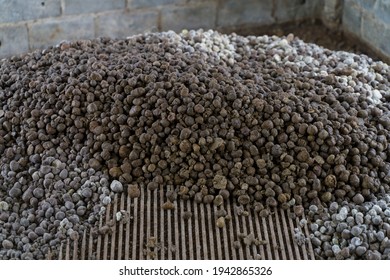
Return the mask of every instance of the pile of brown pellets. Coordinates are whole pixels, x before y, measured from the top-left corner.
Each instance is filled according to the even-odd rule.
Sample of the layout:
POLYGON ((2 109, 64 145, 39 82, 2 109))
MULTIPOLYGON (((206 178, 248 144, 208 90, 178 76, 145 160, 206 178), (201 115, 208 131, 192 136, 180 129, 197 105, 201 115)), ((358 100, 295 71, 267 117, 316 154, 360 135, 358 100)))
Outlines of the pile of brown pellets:
POLYGON ((310 238, 318 258, 335 259, 390 259, 390 165, 388 144, 390 135, 390 74, 388 65, 363 55, 328 50, 313 44, 307 44, 291 35, 284 37, 223 35, 216 31, 191 31, 142 34, 122 40, 100 39, 85 41, 65 42, 47 49, 0 60, 0 259, 43 259, 49 250, 55 251, 66 238, 77 239, 86 227, 95 225, 116 193, 127 192, 130 197, 137 197, 142 189, 168 189, 162 209, 170 209, 174 200, 192 200, 196 203, 211 203, 221 207, 228 199, 245 207, 252 207, 261 216, 266 216, 275 207, 290 209, 299 217, 304 210, 312 231, 310 238))

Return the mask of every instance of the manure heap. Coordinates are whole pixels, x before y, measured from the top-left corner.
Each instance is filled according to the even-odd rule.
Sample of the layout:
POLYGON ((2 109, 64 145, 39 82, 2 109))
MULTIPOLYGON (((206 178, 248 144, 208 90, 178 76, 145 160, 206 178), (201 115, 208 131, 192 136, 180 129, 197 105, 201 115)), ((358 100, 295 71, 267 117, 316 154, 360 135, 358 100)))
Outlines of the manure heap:
MULTIPOLYGON (((0 259, 43 259, 50 249, 53 253, 66 238, 77 240, 86 227, 95 227, 116 193, 125 193, 132 198, 140 196, 140 190, 166 189, 162 212, 172 209, 175 199, 222 206, 228 201, 256 211, 260 217, 265 217, 276 208, 291 209, 297 217, 306 214, 311 239, 317 259, 390 259, 390 163, 389 159, 390 99, 389 66, 366 56, 339 51, 331 51, 313 44, 307 44, 292 35, 285 37, 223 35, 216 31, 193 31, 154 33, 133 36, 123 40, 99 39, 62 43, 58 46, 0 60, 0 259)), ((216 219, 218 228, 224 226, 224 219, 216 219)))

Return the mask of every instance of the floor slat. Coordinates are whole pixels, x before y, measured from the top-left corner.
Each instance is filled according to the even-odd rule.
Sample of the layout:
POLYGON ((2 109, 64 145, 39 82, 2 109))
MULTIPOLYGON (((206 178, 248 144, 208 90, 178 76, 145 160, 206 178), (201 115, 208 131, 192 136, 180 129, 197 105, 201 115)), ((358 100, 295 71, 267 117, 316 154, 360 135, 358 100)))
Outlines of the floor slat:
MULTIPOLYGON (((99 230, 110 227, 108 231, 104 232, 86 228, 77 241, 67 240, 59 245, 58 253, 53 257, 57 259, 180 259, 196 259, 200 260, 215 259, 221 260, 226 259, 315 259, 313 248, 309 238, 309 230, 305 223, 300 224, 304 217, 292 219, 289 211, 278 209, 274 209, 273 213, 267 217, 261 217, 252 209, 248 208, 244 216, 240 208, 229 200, 222 206, 218 207, 212 204, 198 204, 190 200, 177 200, 173 201, 174 208, 165 210, 161 207, 166 200, 164 190, 160 189, 152 191, 141 189, 140 197, 130 198, 124 193, 120 195, 116 194, 112 203, 107 205, 105 214, 100 216, 98 226, 99 230), (222 209, 226 211, 225 227, 221 228, 216 227, 217 211, 222 209), (300 230, 306 238, 305 245, 298 245, 295 239, 295 228, 300 230), (115 214, 122 210, 122 220, 117 220, 115 214), (186 216, 189 212, 193 215, 186 216)), ((47 258, 53 258, 52 250, 47 258)))

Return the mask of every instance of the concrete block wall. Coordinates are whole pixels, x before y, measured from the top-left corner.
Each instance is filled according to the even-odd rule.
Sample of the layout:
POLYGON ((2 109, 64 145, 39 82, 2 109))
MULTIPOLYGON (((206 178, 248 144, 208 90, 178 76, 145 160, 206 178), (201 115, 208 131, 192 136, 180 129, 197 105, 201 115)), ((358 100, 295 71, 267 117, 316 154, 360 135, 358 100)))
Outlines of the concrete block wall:
POLYGON ((143 32, 190 29, 220 29, 233 27, 246 26, 264 25, 312 17, 314 12, 317 11, 323 0, 306 1, 302 0, 0 0, 0 57, 9 56, 57 44, 63 40, 89 39, 101 36, 120 38, 143 32))
POLYGON ((102 36, 117 38, 122 38, 135 34, 145 32, 204 28, 205 29, 230 30, 242 27, 261 26, 312 18, 321 18, 325 24, 331 27, 342 27, 348 32, 366 41, 379 51, 390 57, 390 0, 0 0, 0 58, 33 50, 57 44, 63 40, 90 39, 102 36))
POLYGON ((390 57, 390 0, 344 0, 342 11, 342 26, 345 31, 348 32, 364 41, 380 54, 387 57, 390 57))

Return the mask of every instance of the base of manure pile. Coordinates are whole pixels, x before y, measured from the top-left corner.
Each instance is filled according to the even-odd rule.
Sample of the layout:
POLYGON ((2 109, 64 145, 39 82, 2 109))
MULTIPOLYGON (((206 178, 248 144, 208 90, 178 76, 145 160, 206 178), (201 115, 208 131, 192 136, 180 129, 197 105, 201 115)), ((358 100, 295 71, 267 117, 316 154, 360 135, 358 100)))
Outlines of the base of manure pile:
POLYGON ((299 218, 289 211, 276 208, 268 217, 261 217, 251 209, 244 209, 229 201, 222 207, 218 207, 211 204, 198 204, 192 201, 177 200, 173 202, 173 209, 164 209, 160 206, 164 203, 164 193, 162 189, 153 191, 141 189, 141 195, 136 198, 131 198, 125 194, 120 195, 116 194, 114 201, 107 206, 105 215, 101 216, 98 229, 86 229, 83 235, 77 240, 68 240, 62 244, 58 252, 49 252, 46 259, 75 260, 148 260, 154 259, 165 260, 234 260, 265 259, 269 260, 288 259, 300 260, 304 259, 315 259, 314 252, 309 237, 309 233, 304 216, 299 218), (218 214, 221 210, 225 210, 227 214, 222 227, 216 223, 218 214))

